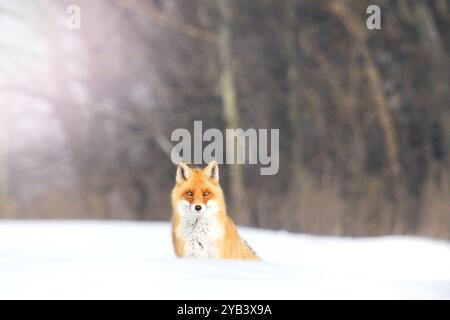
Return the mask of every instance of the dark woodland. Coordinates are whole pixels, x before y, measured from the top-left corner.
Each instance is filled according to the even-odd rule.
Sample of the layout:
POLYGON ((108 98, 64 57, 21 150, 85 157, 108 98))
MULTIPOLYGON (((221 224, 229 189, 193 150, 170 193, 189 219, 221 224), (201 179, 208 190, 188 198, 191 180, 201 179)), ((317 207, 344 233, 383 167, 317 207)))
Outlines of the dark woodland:
POLYGON ((12 1, 0 0, 0 219, 100 219, 169 220, 171 216, 170 193, 175 181, 175 166, 170 159, 172 131, 177 128, 192 130, 194 120, 202 120, 204 128, 280 128, 280 171, 274 176, 263 176, 256 165, 221 165, 220 173, 230 215, 239 225, 324 235, 363 236, 408 234, 450 239, 450 1, 282 0, 239 1, 235 0, 130 0, 12 1), (73 3, 81 8, 81 30, 70 30, 66 27, 67 7, 73 3), (368 30, 366 7, 376 3, 381 9, 381 30, 368 30))

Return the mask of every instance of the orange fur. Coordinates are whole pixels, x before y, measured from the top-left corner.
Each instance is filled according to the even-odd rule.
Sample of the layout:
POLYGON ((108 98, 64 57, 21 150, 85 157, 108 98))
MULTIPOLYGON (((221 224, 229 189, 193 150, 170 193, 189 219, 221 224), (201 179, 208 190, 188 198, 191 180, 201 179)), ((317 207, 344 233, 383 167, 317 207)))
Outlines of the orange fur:
POLYGON ((194 168, 193 170, 183 163, 180 164, 177 170, 177 179, 176 184, 172 191, 172 205, 173 209, 172 226, 172 235, 175 252, 178 257, 186 257, 185 246, 186 240, 180 232, 183 217, 178 208, 179 202, 184 200, 191 204, 199 204, 206 205, 210 200, 214 200, 218 204, 218 209, 214 216, 221 231, 221 237, 211 240, 217 253, 216 258, 229 259, 244 259, 259 260, 255 253, 239 235, 236 226, 227 214, 226 209, 223 192, 219 184, 217 163, 213 162, 204 169, 194 168))

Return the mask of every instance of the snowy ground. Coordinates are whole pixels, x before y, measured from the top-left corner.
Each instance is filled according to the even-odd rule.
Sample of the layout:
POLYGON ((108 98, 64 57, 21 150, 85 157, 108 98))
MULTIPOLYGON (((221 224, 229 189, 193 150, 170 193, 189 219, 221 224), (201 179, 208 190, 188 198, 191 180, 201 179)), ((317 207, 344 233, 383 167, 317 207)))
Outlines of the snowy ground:
POLYGON ((450 243, 413 237, 390 237, 359 239, 319 237, 243 228, 240 232, 265 261, 260 263, 254 262, 198 260, 181 260, 174 257, 171 244, 169 223, 87 222, 16 222, 2 221, 0 225, 0 298, 86 298, 205 299, 346 299, 350 298, 413 299, 450 299, 450 243))

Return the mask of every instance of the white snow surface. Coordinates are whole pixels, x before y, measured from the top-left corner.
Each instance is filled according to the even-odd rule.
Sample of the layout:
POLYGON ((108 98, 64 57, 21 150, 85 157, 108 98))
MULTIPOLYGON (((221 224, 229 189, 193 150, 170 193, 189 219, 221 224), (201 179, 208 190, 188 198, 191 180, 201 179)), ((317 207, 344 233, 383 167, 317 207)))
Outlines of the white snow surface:
POLYGON ((262 258, 262 262, 229 261, 198 259, 176 259, 172 249, 170 223, 165 222, 35 221, 1 221, 0 226, 0 299, 248 299, 450 299, 450 242, 407 236, 394 236, 371 238, 351 238, 323 237, 247 228, 240 228, 240 233, 262 258))

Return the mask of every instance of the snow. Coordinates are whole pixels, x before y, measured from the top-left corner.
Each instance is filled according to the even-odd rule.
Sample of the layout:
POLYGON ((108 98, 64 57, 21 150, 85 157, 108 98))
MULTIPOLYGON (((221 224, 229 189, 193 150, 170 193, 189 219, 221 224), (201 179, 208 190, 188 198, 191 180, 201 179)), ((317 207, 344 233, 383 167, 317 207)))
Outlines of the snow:
POLYGON ((361 239, 313 236, 247 228, 240 228, 241 234, 262 258, 264 262, 225 261, 175 258, 171 242, 170 225, 165 222, 27 221, 2 221, 0 225, 0 299, 22 298, 29 299, 202 299, 450 299, 450 242, 408 236, 395 236, 361 239))

